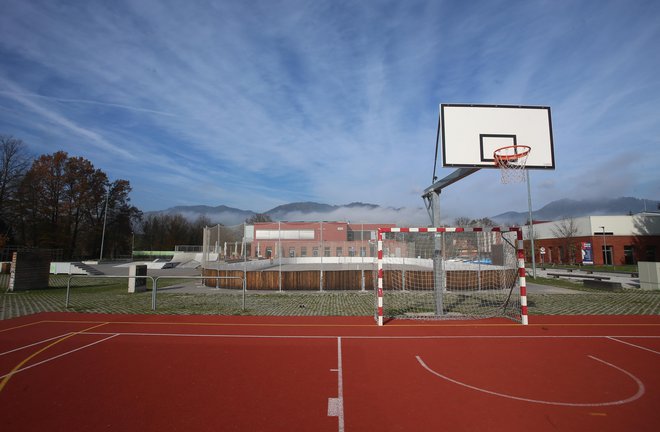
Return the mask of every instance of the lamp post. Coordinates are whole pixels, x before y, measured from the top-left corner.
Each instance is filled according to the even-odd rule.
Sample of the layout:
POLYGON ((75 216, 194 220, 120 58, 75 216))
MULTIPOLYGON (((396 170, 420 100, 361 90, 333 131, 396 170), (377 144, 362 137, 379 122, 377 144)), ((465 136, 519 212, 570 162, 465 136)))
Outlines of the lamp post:
POLYGON ((106 196, 104 214, 103 226, 102 231, 101 247, 100 254, 99 263, 102 261, 104 244, 104 240, 106 227, 107 215, 108 203, 110 191, 110 189, 108 189, 106 196))
POLYGON ((607 266, 608 264, 607 253, 607 249, 605 233, 605 226, 600 226, 603 232, 603 251, 604 265, 607 266))

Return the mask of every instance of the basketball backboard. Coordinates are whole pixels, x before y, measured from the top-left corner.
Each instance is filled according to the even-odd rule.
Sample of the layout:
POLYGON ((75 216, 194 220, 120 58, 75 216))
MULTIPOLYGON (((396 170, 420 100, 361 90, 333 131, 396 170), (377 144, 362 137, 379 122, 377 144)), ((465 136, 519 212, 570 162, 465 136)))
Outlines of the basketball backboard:
POLYGON ((462 104, 442 104, 440 108, 439 130, 441 134, 442 156, 442 167, 498 168, 494 162, 493 154, 496 149, 508 146, 525 145, 531 148, 526 165, 527 169, 555 169, 551 115, 549 107, 532 106, 484 105, 462 104))

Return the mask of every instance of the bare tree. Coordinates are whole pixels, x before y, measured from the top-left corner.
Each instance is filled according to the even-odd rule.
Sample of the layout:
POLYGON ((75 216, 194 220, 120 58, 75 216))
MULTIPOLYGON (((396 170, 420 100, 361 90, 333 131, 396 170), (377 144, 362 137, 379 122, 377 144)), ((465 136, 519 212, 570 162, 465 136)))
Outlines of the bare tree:
POLYGON ((556 238, 561 240, 563 252, 561 259, 566 259, 570 264, 574 264, 575 262, 577 247, 573 239, 578 235, 578 227, 574 218, 570 217, 556 222, 551 231, 556 238))
POLYGON ((14 197, 19 184, 29 168, 31 160, 24 142, 11 136, 0 135, 0 243, 5 243, 11 235, 8 222, 10 205, 14 197))
POLYGON ((472 221, 470 218, 463 216, 459 217, 457 217, 454 221, 454 226, 459 227, 469 227, 472 221))
POLYGON ((266 214, 256 214, 246 219, 245 222, 247 224, 251 224, 263 222, 272 222, 270 215, 266 214))

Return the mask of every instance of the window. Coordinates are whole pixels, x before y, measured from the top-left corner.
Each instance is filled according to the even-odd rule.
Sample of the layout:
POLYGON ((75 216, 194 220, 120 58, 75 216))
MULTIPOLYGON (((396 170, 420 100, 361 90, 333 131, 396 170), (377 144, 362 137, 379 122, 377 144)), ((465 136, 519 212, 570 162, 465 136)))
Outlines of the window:
POLYGON ((342 247, 337 247, 336 250, 336 255, 337 257, 341 257, 343 254, 343 252, 342 247))
POLYGON ((313 257, 318 257, 319 255, 319 248, 317 247, 313 247, 312 252, 313 257))
POLYGON ((330 257, 330 247, 324 247, 324 256, 326 257, 330 257))
POLYGON ((365 257, 367 256, 366 253, 366 247, 362 246, 364 247, 360 247, 360 255, 361 257, 365 257))
POLYGON ((305 246, 301 246, 301 252, 300 250, 301 257, 306 257, 307 255, 307 247, 305 246))
POLYGON ((624 254, 625 264, 630 265, 634 264, 634 246, 632 245, 625 245, 624 248, 624 254))
POLYGON ((295 247, 289 247, 289 257, 291 258, 295 257, 295 247))
POLYGON ((606 245, 602 246, 602 256, 604 265, 611 265, 613 262, 613 250, 611 245, 606 245))
POLYGON ((375 232, 367 230, 349 230, 347 233, 347 237, 348 241, 366 241, 375 239, 375 232))
POLYGON ((649 262, 655 262, 656 260, 656 249, 655 245, 647 245, 646 247, 645 256, 645 260, 649 262))
POLYGON ((279 230, 269 230, 257 229, 255 235, 255 239, 260 240, 267 240, 269 239, 274 240, 278 239, 299 240, 314 240, 314 230, 285 230, 287 229, 279 230))

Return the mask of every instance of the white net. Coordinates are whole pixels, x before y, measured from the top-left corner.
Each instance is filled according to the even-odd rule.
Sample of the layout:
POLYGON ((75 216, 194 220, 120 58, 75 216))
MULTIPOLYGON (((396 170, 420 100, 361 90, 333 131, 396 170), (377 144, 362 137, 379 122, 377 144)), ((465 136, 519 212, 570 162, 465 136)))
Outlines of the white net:
POLYGON ((383 233, 381 262, 382 268, 383 317, 429 319, 467 319, 497 317, 506 317, 520 321, 520 302, 516 250, 516 232, 481 231, 467 232, 399 232, 383 233))
POLYGON ((494 156, 495 162, 500 170, 501 176, 501 182, 504 184, 525 182, 526 178, 526 167, 527 159, 529 154, 530 148, 526 146, 508 146, 495 151, 494 156))

